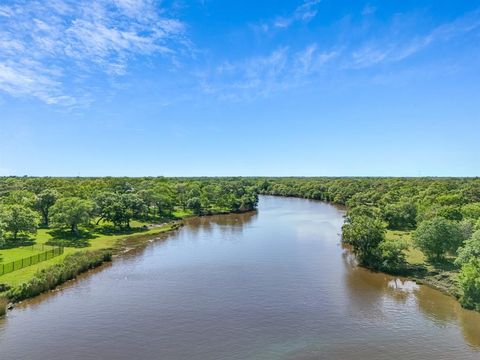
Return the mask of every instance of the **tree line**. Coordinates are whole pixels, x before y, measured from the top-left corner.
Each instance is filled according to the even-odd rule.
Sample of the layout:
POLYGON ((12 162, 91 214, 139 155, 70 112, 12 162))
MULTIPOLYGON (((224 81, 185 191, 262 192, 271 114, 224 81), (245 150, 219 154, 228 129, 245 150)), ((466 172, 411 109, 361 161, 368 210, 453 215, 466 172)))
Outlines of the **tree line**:
POLYGON ((256 208, 258 200, 257 192, 253 185, 240 179, 176 178, 48 178, 23 177, 0 177, 0 246, 6 242, 15 242, 35 234, 39 227, 50 227, 69 230, 73 235, 78 234, 80 226, 92 226, 107 223, 118 229, 129 228, 132 220, 155 221, 162 221, 174 218, 176 213, 199 215, 219 213, 251 211, 256 208))
POLYGON ((463 306, 480 310, 480 178, 264 178, 256 180, 258 193, 265 194, 298 197, 321 200, 346 206, 347 212, 342 231, 343 242, 351 246, 360 264, 375 270, 397 273, 404 272, 406 265, 406 250, 408 246, 405 242, 386 238, 386 230, 411 231, 414 245, 424 253, 430 263, 437 264, 453 258, 453 264, 459 270, 458 283, 461 294, 460 300, 463 306))
POLYGON ((163 221, 173 218, 177 214, 206 214, 248 211, 256 208, 259 194, 297 197, 320 200, 346 206, 347 212, 342 234, 343 241, 351 247, 360 264, 373 269, 396 273, 402 272, 406 266, 406 243, 386 237, 386 230, 410 231, 412 235, 414 245, 423 252, 431 263, 439 263, 448 259, 459 270, 458 282, 461 293, 460 302, 466 307, 480 309, 480 178, 259 178, 165 178, 161 177, 129 178, 58 178, 6 177, 0 179, 0 243, 7 241, 12 242, 35 233, 39 226, 66 229, 73 234, 77 234, 80 226, 94 226, 105 222, 118 229, 129 228, 131 220, 163 221))

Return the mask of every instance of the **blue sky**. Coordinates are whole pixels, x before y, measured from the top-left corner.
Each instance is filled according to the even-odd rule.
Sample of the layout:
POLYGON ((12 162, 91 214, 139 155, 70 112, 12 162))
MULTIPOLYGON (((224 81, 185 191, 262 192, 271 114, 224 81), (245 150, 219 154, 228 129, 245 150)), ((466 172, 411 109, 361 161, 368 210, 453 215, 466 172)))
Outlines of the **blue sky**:
POLYGON ((181 1, 127 0, 77 0, 21 1, 1 0, 0 5, 0 175, 135 176, 289 175, 480 176, 480 3, 476 1, 404 0, 374 1, 300 0, 278 1, 225 0, 181 1))

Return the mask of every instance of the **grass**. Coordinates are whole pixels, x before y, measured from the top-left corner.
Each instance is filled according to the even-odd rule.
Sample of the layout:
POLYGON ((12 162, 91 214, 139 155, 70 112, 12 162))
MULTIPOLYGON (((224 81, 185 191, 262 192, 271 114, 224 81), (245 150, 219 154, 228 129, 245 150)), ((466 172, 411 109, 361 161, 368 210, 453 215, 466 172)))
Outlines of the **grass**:
POLYGON ((431 286, 445 293, 458 297, 458 289, 457 284, 458 270, 453 264, 453 257, 447 257, 443 262, 437 263, 433 263, 429 262, 423 252, 414 246, 412 238, 412 232, 406 231, 388 230, 386 236, 389 239, 394 240, 403 241, 408 245, 408 249, 406 251, 406 258, 408 271, 407 275, 420 283, 423 283, 431 286))
POLYGON ((414 247, 412 237, 412 233, 409 231, 396 231, 388 230, 386 236, 388 239, 405 242, 408 246, 408 250, 406 252, 406 260, 409 265, 426 265, 426 258, 422 251, 414 247))
POLYGON ((46 291, 51 290, 69 280, 73 279, 78 275, 112 260, 112 252, 109 250, 98 250, 94 251, 87 251, 77 252, 71 255, 66 256, 64 261, 60 264, 54 265, 43 271, 37 272, 33 278, 17 287, 13 288, 6 292, 8 299, 13 302, 17 302, 40 294, 46 291))
MULTIPOLYGON (((62 231, 47 229, 39 229, 36 236, 32 239, 36 246, 44 244, 47 245, 65 245, 64 254, 48 260, 13 272, 0 276, 0 283, 8 284, 13 287, 30 280, 37 272, 63 262, 66 256, 70 255, 79 251, 112 249, 116 248, 118 242, 123 239, 143 235, 149 236, 172 230, 174 223, 168 223, 147 229, 147 223, 136 221, 132 222, 132 229, 118 233, 107 232, 103 230, 110 225, 99 226, 92 229, 82 229, 82 236, 77 240, 73 238, 68 231, 62 231)), ((18 259, 30 256, 42 251, 34 251, 31 246, 25 246, 0 250, 0 254, 3 264, 18 259)))

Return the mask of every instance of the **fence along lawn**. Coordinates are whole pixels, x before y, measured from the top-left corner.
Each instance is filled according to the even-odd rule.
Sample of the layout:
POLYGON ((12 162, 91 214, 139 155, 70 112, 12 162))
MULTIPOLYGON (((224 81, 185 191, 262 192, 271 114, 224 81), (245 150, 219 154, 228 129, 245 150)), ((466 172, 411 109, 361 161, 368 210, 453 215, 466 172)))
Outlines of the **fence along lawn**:
MULTIPOLYGON (((47 260, 51 259, 64 253, 64 247, 51 247, 51 249, 41 252, 37 252, 36 254, 16 260, 6 263, 0 263, 0 276, 10 273, 14 271, 22 269, 29 266, 34 265, 47 260)), ((40 246, 45 250, 45 246, 40 246)), ((33 248, 32 246, 32 251, 34 251, 33 248)))

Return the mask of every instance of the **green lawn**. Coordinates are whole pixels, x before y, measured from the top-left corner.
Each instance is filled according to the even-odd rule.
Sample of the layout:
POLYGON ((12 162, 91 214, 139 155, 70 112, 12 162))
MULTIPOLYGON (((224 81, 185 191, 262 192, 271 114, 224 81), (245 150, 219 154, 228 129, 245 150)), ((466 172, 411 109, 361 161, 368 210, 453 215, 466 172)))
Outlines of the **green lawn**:
POLYGON ((412 237, 412 232, 408 231, 388 230, 386 236, 388 239, 404 241, 408 245, 408 249, 406 252, 406 259, 409 265, 427 265, 425 256, 422 251, 414 247, 412 237))
MULTIPOLYGON (((98 225, 82 229, 80 238, 73 237, 68 231, 60 231, 57 229, 39 229, 36 235, 30 239, 33 245, 23 246, 5 249, 0 249, 0 263, 7 263, 41 253, 42 251, 41 245, 45 245, 45 251, 49 249, 49 245, 60 245, 64 246, 64 254, 28 267, 0 276, 0 284, 7 284, 11 286, 15 286, 29 280, 36 272, 62 262, 67 255, 80 251, 107 249, 115 248, 118 243, 122 240, 147 235, 153 235, 171 230, 173 226, 172 222, 166 223, 162 225, 156 225, 149 221, 144 221, 132 220, 130 223, 130 229, 120 233, 113 228, 112 224, 102 222, 98 225)), ((172 215, 176 219, 182 219, 193 215, 190 210, 184 210, 180 208, 176 208, 172 215)))

